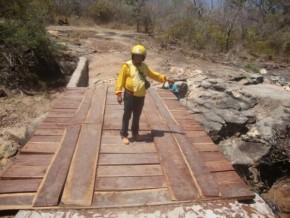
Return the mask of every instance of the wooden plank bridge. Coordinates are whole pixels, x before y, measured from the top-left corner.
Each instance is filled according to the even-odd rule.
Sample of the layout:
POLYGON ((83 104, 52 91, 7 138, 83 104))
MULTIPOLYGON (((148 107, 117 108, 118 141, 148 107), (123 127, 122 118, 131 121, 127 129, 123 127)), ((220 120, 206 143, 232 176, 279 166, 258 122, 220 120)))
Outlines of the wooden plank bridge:
POLYGON ((194 119, 192 115, 183 107, 171 92, 163 89, 150 89, 145 99, 145 105, 142 113, 140 125, 140 133, 145 137, 143 142, 132 142, 128 145, 123 145, 120 138, 119 133, 123 111, 123 105, 118 104, 115 97, 113 87, 96 87, 94 88, 77 88, 67 89, 62 97, 50 112, 48 116, 35 132, 33 136, 23 148, 11 166, 5 171, 0 180, 0 210, 23 209, 78 208, 102 208, 169 204, 179 202, 191 202, 197 200, 226 199, 252 199, 256 196, 241 179, 230 164, 224 158, 217 147, 194 119))

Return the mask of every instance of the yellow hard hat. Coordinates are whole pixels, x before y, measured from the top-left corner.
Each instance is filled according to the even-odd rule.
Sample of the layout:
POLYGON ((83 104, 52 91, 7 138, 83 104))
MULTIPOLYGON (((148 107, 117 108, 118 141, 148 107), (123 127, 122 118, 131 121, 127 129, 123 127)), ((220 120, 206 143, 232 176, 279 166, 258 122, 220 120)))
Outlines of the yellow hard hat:
POLYGON ((144 55, 144 59, 146 56, 146 50, 144 46, 140 45, 136 45, 132 48, 131 53, 132 54, 144 55))

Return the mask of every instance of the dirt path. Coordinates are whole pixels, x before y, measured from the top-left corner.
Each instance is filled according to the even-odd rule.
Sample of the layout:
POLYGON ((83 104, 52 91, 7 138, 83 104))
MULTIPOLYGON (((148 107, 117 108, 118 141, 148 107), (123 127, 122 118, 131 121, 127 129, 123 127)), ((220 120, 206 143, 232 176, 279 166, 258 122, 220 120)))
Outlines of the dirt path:
POLYGON ((208 68, 210 63, 204 63, 193 59, 189 60, 183 57, 179 49, 172 46, 166 50, 161 48, 157 41, 154 38, 144 34, 137 33, 133 30, 115 30, 98 27, 94 28, 84 28, 76 30, 74 27, 59 27, 55 26, 49 28, 52 33, 62 38, 62 36, 72 36, 74 31, 79 31, 78 37, 72 38, 70 42, 66 42, 67 47, 71 50, 72 53, 77 53, 78 55, 85 56, 89 59, 89 79, 90 77, 89 86, 91 86, 105 82, 106 83, 114 83, 118 72, 122 64, 131 58, 130 52, 132 47, 136 44, 141 43, 146 47, 147 53, 146 63, 153 70, 171 76, 169 70, 171 66, 184 68, 189 67, 194 70, 193 68, 208 68))

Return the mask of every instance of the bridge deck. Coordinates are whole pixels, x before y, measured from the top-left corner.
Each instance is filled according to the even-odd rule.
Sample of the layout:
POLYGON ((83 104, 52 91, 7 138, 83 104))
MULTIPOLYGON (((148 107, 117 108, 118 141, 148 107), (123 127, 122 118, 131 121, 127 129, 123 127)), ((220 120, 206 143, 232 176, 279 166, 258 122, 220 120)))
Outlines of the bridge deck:
POLYGON ((140 128, 145 140, 141 142, 133 142, 128 145, 123 145, 120 139, 119 132, 123 110, 123 106, 117 103, 112 87, 100 87, 98 88, 81 88, 67 89, 63 97, 53 108, 43 123, 38 127, 33 136, 23 148, 13 164, 3 174, 0 181, 0 210, 18 209, 61 208, 100 208, 134 206, 155 205, 213 199, 253 199, 254 195, 219 151, 217 147, 188 112, 168 90, 150 89, 146 97, 144 109, 141 117, 140 128))

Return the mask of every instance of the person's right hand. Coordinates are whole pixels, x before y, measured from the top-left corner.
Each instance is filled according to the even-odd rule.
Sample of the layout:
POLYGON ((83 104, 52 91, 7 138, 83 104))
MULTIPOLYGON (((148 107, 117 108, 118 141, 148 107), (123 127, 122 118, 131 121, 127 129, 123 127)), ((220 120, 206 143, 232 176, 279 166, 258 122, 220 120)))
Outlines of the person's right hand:
POLYGON ((121 104, 122 102, 122 96, 120 95, 118 95, 117 98, 118 103, 121 104))
POLYGON ((170 83, 174 84, 175 82, 173 79, 169 78, 167 78, 167 82, 170 83))

